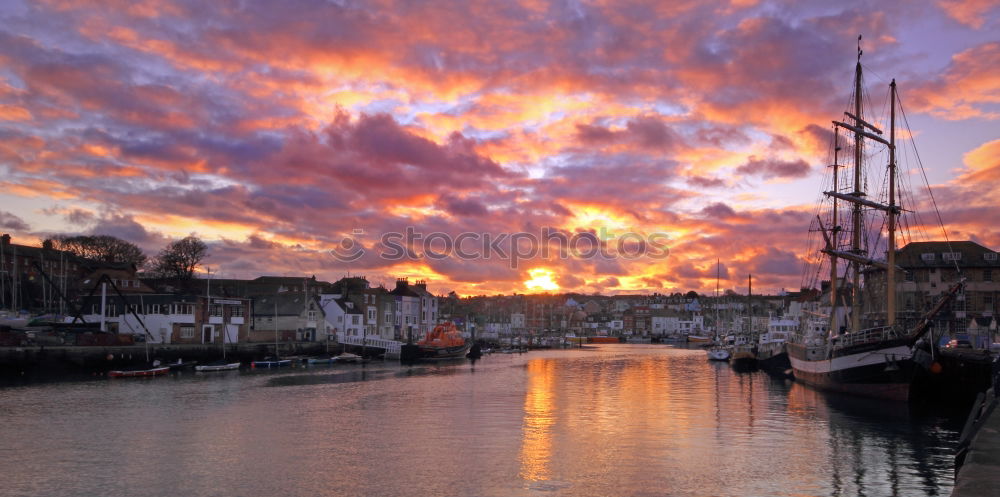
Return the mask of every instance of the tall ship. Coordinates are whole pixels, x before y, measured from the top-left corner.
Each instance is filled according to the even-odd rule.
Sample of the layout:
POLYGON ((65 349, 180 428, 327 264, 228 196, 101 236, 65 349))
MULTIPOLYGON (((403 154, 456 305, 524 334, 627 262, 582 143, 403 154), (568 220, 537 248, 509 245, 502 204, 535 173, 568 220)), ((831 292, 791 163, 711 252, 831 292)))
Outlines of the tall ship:
MULTIPOLYGON (((901 216, 915 208, 915 197, 899 188, 904 183, 897 172, 897 145, 913 145, 905 140, 897 141, 897 92, 895 79, 889 84, 888 129, 884 131, 865 112, 867 95, 863 90, 862 50, 859 38, 853 93, 843 120, 833 120, 831 181, 812 231, 820 233, 816 274, 829 273, 829 299, 821 312, 801 320, 801 327, 786 345, 795 379, 816 388, 866 396, 905 401, 909 399, 914 376, 925 362, 921 357, 922 349, 935 346, 922 338, 931 327, 931 321, 961 290, 964 284, 961 278, 920 314, 897 319, 896 284, 907 276, 895 263, 901 216), (840 163, 841 155, 848 156, 845 164, 840 163)), ((912 133, 906 133, 907 140, 912 140, 912 133)))

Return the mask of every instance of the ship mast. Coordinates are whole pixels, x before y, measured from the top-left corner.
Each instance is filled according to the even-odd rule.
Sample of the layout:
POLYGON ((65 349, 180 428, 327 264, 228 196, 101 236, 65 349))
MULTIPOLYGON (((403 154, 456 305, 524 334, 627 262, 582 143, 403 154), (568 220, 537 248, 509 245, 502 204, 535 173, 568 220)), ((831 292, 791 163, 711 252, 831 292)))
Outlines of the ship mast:
MULTIPOLYGON (((836 255, 830 255, 831 264, 830 273, 831 305, 829 335, 837 334, 839 327, 836 310, 838 301, 837 267, 838 267, 836 255)), ((833 187, 832 189, 835 193, 839 187, 838 171, 840 166, 839 163, 839 130, 835 125, 834 146, 833 177, 833 187)), ((832 249, 836 250, 837 246, 837 234, 839 230, 838 220, 837 197, 832 197, 832 232, 831 237, 833 241, 831 245, 832 249)))
POLYGON ((896 220, 895 187, 896 164, 895 157, 895 115, 896 93, 896 83, 894 78, 890 85, 890 116, 889 177, 889 209, 887 214, 888 220, 887 261, 886 277, 887 291, 887 326, 894 326, 896 314, 895 275, 895 242, 896 220))
MULTIPOLYGON (((856 261, 851 261, 852 294, 851 311, 851 327, 852 331, 860 330, 860 264, 856 261)), ((854 110, 855 126, 859 131, 862 127, 862 67, 860 63, 860 58, 863 52, 860 47, 861 36, 859 36, 858 45, 858 57, 855 74, 855 102, 854 110)), ((854 168, 854 190, 853 195, 857 197, 865 196, 861 189, 863 142, 863 136, 861 132, 855 131, 854 168)), ((860 203, 854 203, 852 211, 852 239, 851 250, 856 255, 861 255, 861 241, 862 207, 860 203)))

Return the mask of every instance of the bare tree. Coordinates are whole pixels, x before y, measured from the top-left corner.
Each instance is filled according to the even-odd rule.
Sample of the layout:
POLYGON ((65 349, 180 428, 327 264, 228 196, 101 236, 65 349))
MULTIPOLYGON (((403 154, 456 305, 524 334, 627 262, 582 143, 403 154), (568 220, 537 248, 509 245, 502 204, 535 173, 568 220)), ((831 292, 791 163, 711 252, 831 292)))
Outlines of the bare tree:
POLYGON ((54 244, 58 249, 70 252, 80 257, 107 263, 122 263, 133 264, 137 267, 142 266, 148 258, 137 245, 110 235, 79 235, 77 236, 59 236, 54 239, 54 244))
POLYGON ((207 255, 207 245, 196 236, 190 236, 170 243, 159 253, 154 267, 156 272, 165 276, 186 279, 192 279, 195 270, 207 255))

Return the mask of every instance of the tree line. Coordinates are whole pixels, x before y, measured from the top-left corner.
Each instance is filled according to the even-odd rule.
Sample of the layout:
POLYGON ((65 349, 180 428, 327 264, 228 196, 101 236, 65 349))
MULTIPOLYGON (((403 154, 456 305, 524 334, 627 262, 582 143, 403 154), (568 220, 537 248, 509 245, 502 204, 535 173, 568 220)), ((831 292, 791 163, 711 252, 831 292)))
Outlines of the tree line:
POLYGON ((44 241, 42 246, 59 249, 73 254, 79 257, 107 263, 130 264, 149 273, 164 277, 191 279, 202 260, 208 256, 208 246, 196 236, 190 236, 170 242, 154 257, 150 258, 135 244, 110 235, 63 235, 44 241))

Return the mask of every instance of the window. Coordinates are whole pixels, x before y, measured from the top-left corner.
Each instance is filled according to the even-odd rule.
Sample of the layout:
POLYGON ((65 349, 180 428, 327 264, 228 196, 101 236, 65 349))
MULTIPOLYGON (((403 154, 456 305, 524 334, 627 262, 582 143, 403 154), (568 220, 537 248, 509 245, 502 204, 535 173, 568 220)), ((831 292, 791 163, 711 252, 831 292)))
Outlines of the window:
POLYGON ((231 316, 234 317, 243 317, 244 315, 244 309, 242 305, 238 305, 240 306, 233 306, 231 310, 231 316))
POLYGON ((993 302, 993 295, 991 294, 984 294, 983 297, 983 301, 984 307, 988 307, 992 306, 993 302))
POLYGON ((356 314, 354 315, 352 315, 352 324, 354 324, 356 325, 360 323, 360 316, 356 314))
POLYGON ((941 254, 944 261, 957 261, 961 260, 961 252, 946 252, 941 254))
POLYGON ((983 254, 984 258, 984 260, 991 261, 996 261, 997 259, 997 253, 991 252, 989 253, 985 253, 983 254))
POLYGON ((985 281, 989 282, 993 281, 992 274, 992 270, 988 269, 983 271, 983 281, 985 281))
POLYGON ((210 305, 210 315, 213 316, 222 316, 223 314, 223 307, 222 305, 218 305, 212 304, 214 305, 210 305))
POLYGON ((316 311, 312 310, 309 310, 307 313, 307 319, 310 320, 315 320, 316 318, 316 311))
POLYGON ((375 320, 376 318, 376 313, 375 309, 369 309, 368 312, 368 319, 371 320, 375 320))
POLYGON ((194 326, 180 326, 180 334, 181 338, 188 338, 186 339, 194 338, 194 326))
POLYGON ((909 271, 905 272, 904 280, 910 282, 914 281, 914 276, 913 272, 909 271))
POLYGON ((924 253, 922 254, 921 255, 921 259, 926 262, 930 262, 935 260, 937 256, 933 253, 924 253))

